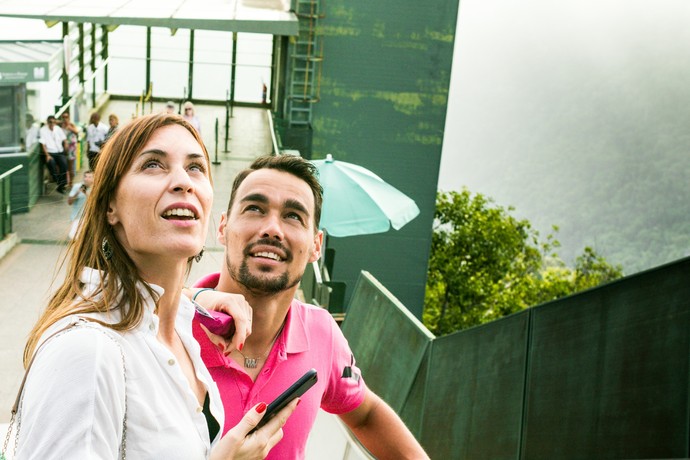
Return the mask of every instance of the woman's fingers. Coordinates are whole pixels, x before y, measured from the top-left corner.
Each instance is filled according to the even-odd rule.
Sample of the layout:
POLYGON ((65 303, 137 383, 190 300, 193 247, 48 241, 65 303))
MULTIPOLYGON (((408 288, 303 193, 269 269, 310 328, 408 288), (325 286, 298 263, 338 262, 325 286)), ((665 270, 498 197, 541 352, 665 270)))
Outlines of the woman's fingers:
POLYGON ((263 402, 256 405, 245 414, 238 424, 227 432, 213 451, 211 458, 231 458, 235 460, 246 459, 264 459, 270 451, 283 437, 283 432, 282 428, 297 406, 300 399, 296 399, 276 414, 262 427, 252 432, 259 423, 266 415, 267 406, 263 402))
POLYGON ((220 351, 226 355, 232 351, 231 345, 231 341, 219 335, 213 333, 208 330, 207 327, 200 323, 198 324, 204 332, 205 332, 209 339, 220 351))
MULTIPOLYGON (((232 350, 237 349, 241 351, 246 340, 252 331, 252 308, 243 296, 239 294, 233 294, 220 291, 210 290, 199 292, 195 300, 207 309, 211 310, 220 311, 232 316, 235 327, 235 331, 232 337, 225 337, 223 343, 226 343, 225 354, 229 354, 232 350)), ((217 343, 216 339, 213 343, 217 343)))

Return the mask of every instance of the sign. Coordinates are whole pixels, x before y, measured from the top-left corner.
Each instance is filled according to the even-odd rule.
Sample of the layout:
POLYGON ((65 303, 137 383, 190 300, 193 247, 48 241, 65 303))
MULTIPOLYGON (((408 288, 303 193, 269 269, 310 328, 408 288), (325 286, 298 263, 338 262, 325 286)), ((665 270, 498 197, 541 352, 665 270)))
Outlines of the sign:
POLYGON ((0 84, 10 84, 30 82, 36 82, 49 81, 49 67, 47 62, 30 62, 26 63, 10 62, 0 62, 0 84))

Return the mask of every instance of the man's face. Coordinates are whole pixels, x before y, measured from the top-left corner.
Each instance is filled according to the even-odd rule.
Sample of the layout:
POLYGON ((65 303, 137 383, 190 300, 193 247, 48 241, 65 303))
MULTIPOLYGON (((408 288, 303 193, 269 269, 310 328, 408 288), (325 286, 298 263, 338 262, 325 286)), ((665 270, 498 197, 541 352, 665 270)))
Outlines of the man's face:
POLYGON ((50 130, 54 130, 53 129, 56 123, 56 119, 53 117, 51 117, 47 119, 47 124, 50 130))
POLYGON ((234 202, 228 214, 222 216, 218 236, 219 242, 225 246, 226 269, 233 280, 255 294, 275 294, 294 288, 300 281, 307 264, 317 260, 320 256, 323 234, 314 230, 314 201, 311 189, 306 182, 288 173, 270 169, 262 169, 250 173, 238 188, 234 202))
POLYGON ((91 173, 85 173, 83 178, 83 182, 87 187, 91 187, 93 184, 93 174, 91 173))

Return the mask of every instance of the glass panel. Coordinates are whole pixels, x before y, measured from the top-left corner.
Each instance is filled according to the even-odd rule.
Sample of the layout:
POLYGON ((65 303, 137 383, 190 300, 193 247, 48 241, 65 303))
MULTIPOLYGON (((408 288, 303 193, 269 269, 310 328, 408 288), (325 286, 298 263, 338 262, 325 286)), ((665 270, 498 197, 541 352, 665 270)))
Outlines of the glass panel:
POLYGON ((146 70, 146 28, 139 26, 121 26, 109 34, 109 49, 110 63, 108 67, 108 78, 109 90, 110 94, 129 95, 139 95, 145 90, 146 70))
POLYGON ((155 97, 163 97, 178 100, 184 100, 188 91, 189 47, 190 30, 186 29, 179 29, 173 37, 169 29, 159 28, 152 28, 152 46, 151 79, 153 86, 153 93, 155 97))
POLYGON ((271 71, 273 40, 272 34, 260 34, 238 33, 237 64, 235 95, 235 101, 258 103, 262 101, 264 83, 267 88, 267 94, 270 94, 271 71))
POLYGON ((226 32, 196 30, 195 37, 193 96, 196 99, 225 100, 228 96, 231 76, 232 44, 232 33, 226 32))

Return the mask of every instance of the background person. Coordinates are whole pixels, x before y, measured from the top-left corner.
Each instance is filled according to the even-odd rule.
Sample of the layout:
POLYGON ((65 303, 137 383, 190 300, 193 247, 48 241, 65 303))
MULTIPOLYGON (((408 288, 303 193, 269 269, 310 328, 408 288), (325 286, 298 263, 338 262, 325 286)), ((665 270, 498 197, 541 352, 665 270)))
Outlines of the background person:
POLYGON ((97 159, 102 145, 108 132, 108 127, 99 121, 101 118, 99 112, 93 112, 90 117, 89 124, 86 129, 86 138, 88 145, 88 155, 89 169, 94 170, 95 171, 97 159))
POLYGON ((75 183, 70 191, 66 202, 72 207, 70 216, 71 224, 68 236, 69 240, 73 239, 76 234, 79 223, 82 216, 85 202, 88 195, 93 184, 93 172, 89 170, 84 172, 83 181, 79 183, 75 183))
POLYGON ((57 185, 57 192, 63 195, 66 191, 65 189, 67 182, 66 178, 68 165, 65 152, 66 144, 66 138, 62 129, 56 126, 57 122, 55 116, 51 115, 47 117, 47 123, 39 131, 39 141, 41 144, 46 165, 53 178, 57 185))
MULTIPOLYGON (((152 459, 261 458, 282 436, 281 426, 297 404, 296 400, 253 435, 246 436, 266 411, 264 401, 253 406, 239 424, 222 438, 219 429, 225 420, 218 390, 199 356, 199 348, 190 331, 194 307, 180 292, 191 262, 202 251, 212 207, 212 191, 208 154, 195 130, 179 116, 149 115, 133 121, 116 133, 101 152, 92 188, 77 235, 67 248, 66 276, 31 332, 23 357, 26 366, 35 354, 24 388, 18 425, 18 450, 15 458, 119 458, 152 459), (51 333, 76 322, 72 329, 54 337, 38 348, 51 333), (98 321, 79 321, 80 317, 98 321)), ((251 329, 248 311, 234 310, 238 340, 244 340, 251 329)))
POLYGON ((118 129, 119 125, 119 119, 117 115, 113 113, 111 113, 108 118, 109 122, 109 128, 105 138, 104 142, 108 140, 115 132, 118 129))
POLYGON ((201 126, 199 118, 195 115, 194 104, 190 101, 184 102, 184 109, 183 118, 188 122, 201 134, 201 126))
POLYGON ((175 107, 175 103, 172 101, 167 101, 165 108, 165 113, 170 114, 176 114, 177 112, 175 107))
POLYGON ((35 122, 34 116, 30 113, 26 113, 25 126, 24 149, 27 152, 31 150, 34 145, 38 142, 39 138, 39 127, 35 122))
POLYGON ((66 111, 61 114, 61 121, 60 126, 64 133, 66 138, 66 150, 68 166, 67 171, 67 185, 70 189, 76 176, 76 154, 79 132, 79 128, 71 120, 69 111, 66 111))
POLYGON ((319 409, 339 415, 367 449, 380 459, 428 458, 419 444, 394 411, 366 386, 345 338, 327 310, 300 302, 294 297, 307 265, 320 257, 324 235, 318 228, 321 213, 322 193, 314 164, 300 157, 288 155, 260 157, 247 169, 240 172, 235 178, 227 211, 222 216, 217 236, 224 249, 224 264, 219 272, 206 277, 196 286, 218 290, 195 290, 197 301, 214 308, 229 301, 227 293, 239 293, 245 298, 235 299, 241 304, 246 300, 252 308, 252 333, 240 348, 228 346, 218 336, 205 334, 195 321, 193 331, 201 346, 203 359, 220 390, 225 409, 227 430, 236 422, 244 411, 258 400, 271 400, 312 367, 318 371, 318 383, 302 396, 300 405, 284 427, 285 438, 268 454, 270 459, 304 459, 307 439, 319 409))

